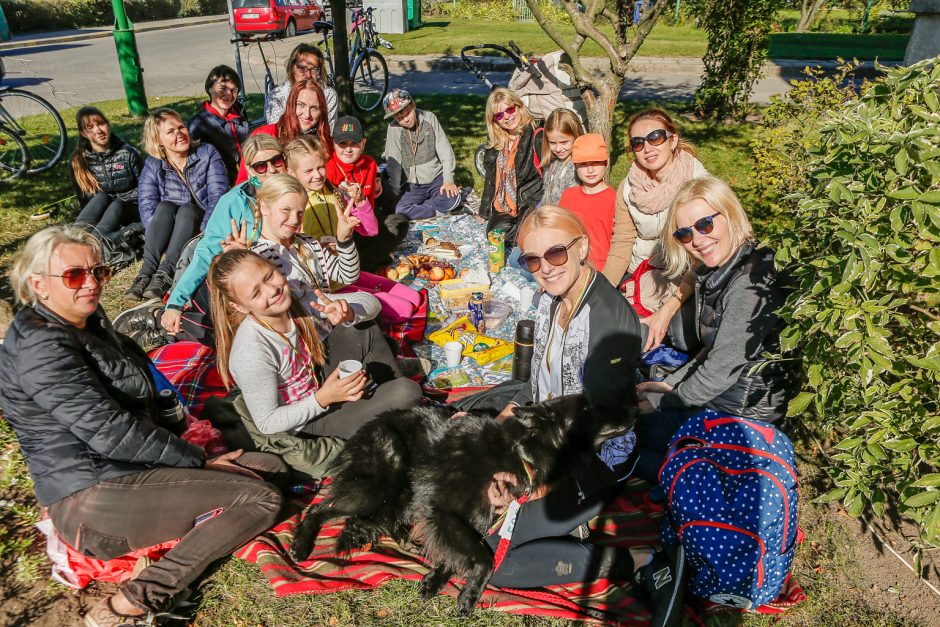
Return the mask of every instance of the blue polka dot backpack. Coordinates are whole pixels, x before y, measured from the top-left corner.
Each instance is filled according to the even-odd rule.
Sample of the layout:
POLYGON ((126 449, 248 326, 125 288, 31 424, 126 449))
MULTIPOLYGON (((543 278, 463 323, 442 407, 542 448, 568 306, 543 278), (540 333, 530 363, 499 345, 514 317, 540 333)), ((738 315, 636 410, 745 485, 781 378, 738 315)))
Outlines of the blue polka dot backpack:
POLYGON ((753 610, 776 599, 791 568, 798 536, 797 479, 794 451, 789 439, 769 423, 728 416, 707 410, 688 419, 674 436, 659 476, 660 484, 667 497, 663 541, 683 545, 691 573, 690 590, 696 595, 712 602, 745 610, 753 610))

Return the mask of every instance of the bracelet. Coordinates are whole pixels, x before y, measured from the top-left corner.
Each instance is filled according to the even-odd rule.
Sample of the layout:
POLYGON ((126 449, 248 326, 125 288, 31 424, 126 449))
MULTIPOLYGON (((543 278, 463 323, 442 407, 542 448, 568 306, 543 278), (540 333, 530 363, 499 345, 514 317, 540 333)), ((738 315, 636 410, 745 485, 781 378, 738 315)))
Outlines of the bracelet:
POLYGON ((680 306, 683 302, 682 298, 679 295, 678 291, 673 293, 670 297, 671 298, 675 298, 680 304, 680 306))

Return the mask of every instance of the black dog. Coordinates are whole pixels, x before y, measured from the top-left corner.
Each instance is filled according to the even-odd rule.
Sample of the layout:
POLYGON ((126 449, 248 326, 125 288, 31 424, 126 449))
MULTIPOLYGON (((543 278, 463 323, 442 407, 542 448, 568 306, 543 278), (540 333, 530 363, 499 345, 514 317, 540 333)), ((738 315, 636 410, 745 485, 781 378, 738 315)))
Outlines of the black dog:
POLYGON ((493 554, 482 539, 493 521, 487 491, 495 472, 511 472, 520 479, 518 496, 555 480, 593 452, 603 440, 629 432, 635 420, 633 410, 591 411, 580 394, 514 409, 515 416, 499 423, 492 414, 472 412, 455 419, 452 411, 433 407, 385 413, 359 430, 348 442, 331 469, 332 483, 330 497, 309 509, 297 530, 291 549, 294 559, 306 559, 322 525, 333 519, 346 518, 345 527, 337 542, 337 551, 343 553, 378 540, 383 533, 404 544, 413 524, 424 531, 422 551, 433 568, 422 580, 421 593, 426 600, 435 594, 454 576, 468 580, 458 599, 459 610, 467 615, 475 606, 492 573, 493 554))

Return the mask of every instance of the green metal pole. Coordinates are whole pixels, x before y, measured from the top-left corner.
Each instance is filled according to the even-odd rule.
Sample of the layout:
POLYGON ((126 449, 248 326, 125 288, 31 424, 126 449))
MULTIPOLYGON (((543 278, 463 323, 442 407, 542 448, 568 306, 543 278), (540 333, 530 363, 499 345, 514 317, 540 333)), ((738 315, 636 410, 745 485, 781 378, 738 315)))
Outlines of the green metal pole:
POLYGON ((148 107, 145 93, 142 68, 137 48, 133 24, 127 16, 124 7, 123 0, 112 0, 115 18, 114 39, 130 115, 142 117, 148 114, 148 107))

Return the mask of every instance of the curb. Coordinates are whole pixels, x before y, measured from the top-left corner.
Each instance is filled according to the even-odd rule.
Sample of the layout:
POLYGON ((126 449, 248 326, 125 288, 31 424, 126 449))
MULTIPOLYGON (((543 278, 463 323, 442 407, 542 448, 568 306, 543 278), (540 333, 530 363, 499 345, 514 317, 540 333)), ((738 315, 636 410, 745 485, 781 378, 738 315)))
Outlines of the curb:
MULTIPOLYGON (((6 42, 0 43, 0 51, 15 50, 25 48, 103 38, 112 37, 114 31, 108 27, 95 27, 86 31, 74 34, 6 42)), ((135 24, 135 33, 139 33, 202 25, 227 21, 228 15, 219 15, 217 16, 207 16, 180 23, 175 20, 158 21, 135 24)))
MULTIPOLYGON (((685 57, 633 57, 628 66, 628 73, 691 74, 702 74, 705 66, 700 59, 685 57)), ((466 71, 466 67, 459 56, 451 55, 424 55, 417 57, 390 55, 386 57, 390 71, 448 71, 457 70, 466 71)), ((764 64, 762 70, 764 77, 801 78, 805 67, 820 67, 827 72, 834 72, 839 64, 831 60, 768 59, 764 64)), ((514 63, 508 58, 501 56, 480 56, 473 59, 474 64, 485 72, 498 71, 508 72, 515 69, 514 63)), ((861 62, 860 68, 852 75, 858 77, 872 77, 880 74, 873 61, 861 62)), ((589 69, 599 68, 606 63, 606 59, 599 57, 584 58, 584 65, 589 69)), ((900 61, 890 61, 881 64, 885 66, 900 66, 900 61)))

